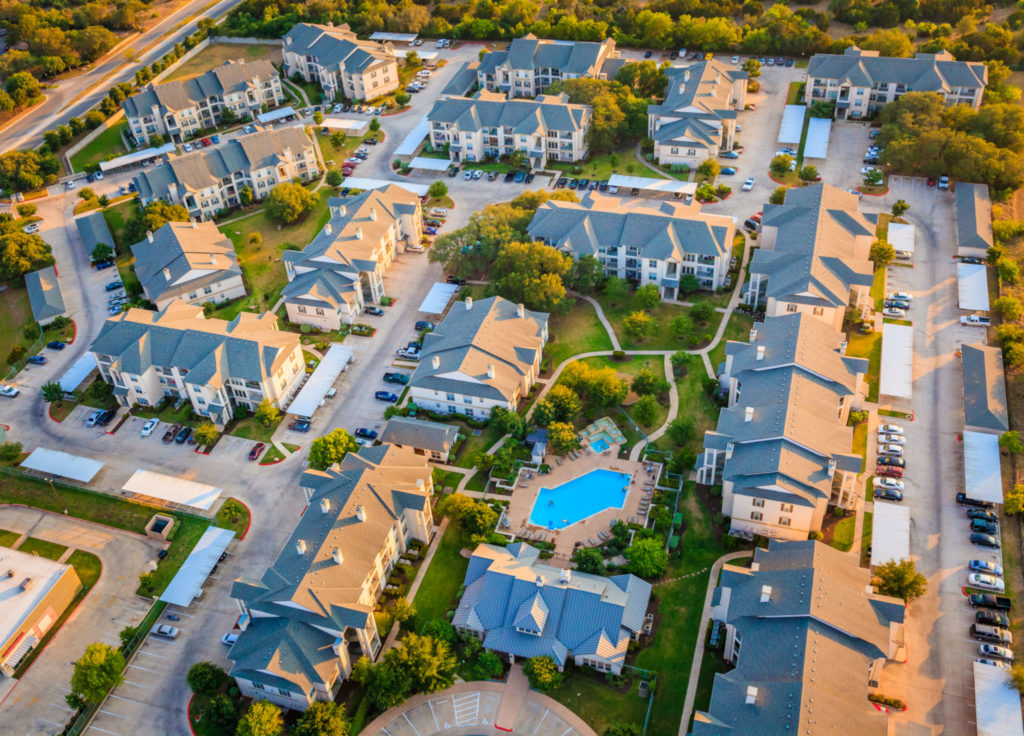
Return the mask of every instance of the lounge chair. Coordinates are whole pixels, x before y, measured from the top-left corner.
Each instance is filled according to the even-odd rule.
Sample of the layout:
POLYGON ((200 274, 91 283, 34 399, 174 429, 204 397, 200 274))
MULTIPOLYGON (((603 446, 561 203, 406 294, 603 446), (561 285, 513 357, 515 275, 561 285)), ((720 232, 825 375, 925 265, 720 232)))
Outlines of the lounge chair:
POLYGON ((588 542, 591 547, 599 546, 599 542, 597 541, 592 537, 588 539, 588 542))
POLYGON ((607 540, 610 536, 609 532, 605 531, 601 531, 598 536, 602 540, 607 540))

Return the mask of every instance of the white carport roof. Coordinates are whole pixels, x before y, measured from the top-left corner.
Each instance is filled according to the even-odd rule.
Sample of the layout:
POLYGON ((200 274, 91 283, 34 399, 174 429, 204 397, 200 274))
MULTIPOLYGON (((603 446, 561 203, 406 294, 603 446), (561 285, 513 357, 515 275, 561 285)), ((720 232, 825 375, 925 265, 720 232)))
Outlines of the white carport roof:
POLYGON ((971 311, 989 311, 990 307, 987 277, 987 267, 983 264, 968 264, 960 263, 957 268, 958 282, 958 305, 960 309, 971 311))
POLYGON ((309 418, 313 416, 328 391, 352 359, 354 352, 353 348, 342 344, 336 344, 331 347, 298 393, 288 406, 286 412, 297 416, 309 418))
POLYGON ((444 159, 425 157, 420 156, 413 159, 410 163, 411 168, 415 168, 436 171, 444 171, 450 167, 451 163, 448 159, 444 159))
POLYGON ((431 288, 431 289, 419 307, 417 311, 432 314, 442 314, 450 301, 459 289, 459 285, 436 282, 431 288))
POLYGON ((697 187, 696 182, 685 182, 674 179, 663 179, 613 174, 609 179, 609 185, 621 188, 635 188, 648 191, 676 194, 694 195, 697 187))
POLYGON ((283 119, 289 116, 296 115, 296 111, 290 106, 287 106, 269 111, 266 113, 257 114, 256 118, 259 123, 268 123, 283 119))
POLYGON ((907 251, 913 253, 915 249, 915 229, 913 225, 906 223, 897 223, 889 222, 887 229, 887 241, 892 245, 894 249, 907 251))
POLYGON ((831 119, 821 118, 810 118, 808 126, 808 131, 804 149, 804 158, 826 159, 827 155, 830 137, 830 132, 832 123, 831 119))
POLYGON ((365 190, 383 188, 393 184, 401 187, 421 197, 426 195, 428 190, 429 185, 423 184, 415 184, 404 181, 396 181, 381 179, 357 177, 348 177, 343 180, 343 186, 354 189, 365 190))
POLYGON ((75 362, 64 374, 60 379, 59 383, 64 391, 69 393, 75 390, 89 375, 97 366, 95 358, 92 353, 86 353, 79 358, 75 362))
POLYGON ((1021 736, 1024 732, 1024 721, 1022 717, 1020 693, 1009 682, 1009 674, 1002 668, 973 661, 975 710, 977 736, 1021 736))
POLYGON ((104 462, 59 451, 38 447, 21 463, 21 467, 50 475, 65 477, 88 484, 105 464, 104 462))
POLYGON ((778 142, 785 144, 799 144, 801 137, 806 108, 804 105, 786 105, 782 119, 778 136, 778 142))
POLYGON ((908 399, 912 397, 913 369, 913 326, 885 323, 883 329, 880 375, 880 396, 887 396, 908 399))
POLYGON ((347 131, 359 131, 360 133, 368 129, 370 120, 368 119, 355 119, 326 116, 320 126, 330 129, 335 129, 347 131))
POLYGON ((206 511, 210 509, 222 493, 221 488, 175 476, 139 469, 133 475, 122 487, 124 491, 206 511))
POLYGON ((234 531, 211 526, 205 532, 159 599, 171 605, 187 607, 200 592, 202 585, 234 537, 234 531))
POLYGON ((965 430, 963 434, 965 494, 970 498, 993 503, 1003 503, 1003 494, 1000 463, 1000 450, 998 444, 998 435, 965 430))
POLYGON ((176 149, 175 143, 168 143, 156 148, 149 148, 128 154, 106 161, 99 162, 99 169, 104 172, 131 165, 166 154, 174 152, 176 149))
POLYGON ((909 535, 910 521, 910 508, 897 504, 876 500, 874 504, 872 524, 871 555, 870 565, 875 566, 893 560, 910 559, 909 535))
POLYGON ((419 35, 415 33, 403 33, 378 31, 373 33, 369 38, 370 40, 377 41, 409 42, 415 40, 419 35))
POLYGON ((425 114, 415 125, 394 151, 394 156, 406 156, 410 157, 414 155, 420 144, 427 136, 430 129, 430 124, 425 114))

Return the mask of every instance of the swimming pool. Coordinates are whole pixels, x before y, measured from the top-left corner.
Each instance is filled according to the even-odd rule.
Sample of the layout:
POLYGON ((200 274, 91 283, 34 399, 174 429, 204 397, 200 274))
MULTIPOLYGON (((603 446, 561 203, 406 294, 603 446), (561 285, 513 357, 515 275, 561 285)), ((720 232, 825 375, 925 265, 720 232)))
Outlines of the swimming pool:
POLYGON ((541 488, 530 514, 529 520, 531 524, 552 529, 561 529, 608 508, 623 508, 630 479, 630 474, 604 469, 596 469, 554 488, 541 488))
POLYGON ((600 433, 593 435, 590 440, 590 448, 596 453, 600 453, 610 448, 613 441, 610 435, 606 432, 600 432, 600 433))

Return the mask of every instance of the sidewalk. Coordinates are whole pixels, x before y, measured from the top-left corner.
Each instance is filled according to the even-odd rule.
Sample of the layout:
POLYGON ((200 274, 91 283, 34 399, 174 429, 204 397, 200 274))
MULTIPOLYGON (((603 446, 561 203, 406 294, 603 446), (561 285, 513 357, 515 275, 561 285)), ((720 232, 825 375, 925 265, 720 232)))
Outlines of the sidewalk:
MULTIPOLYGON (((449 525, 449 519, 445 518, 437 529, 424 560, 420 566, 407 594, 406 598, 411 604, 414 600, 417 591, 439 545, 440 541, 449 525)), ((381 655, 394 646, 401 628, 397 621, 392 627, 381 650, 381 655)))

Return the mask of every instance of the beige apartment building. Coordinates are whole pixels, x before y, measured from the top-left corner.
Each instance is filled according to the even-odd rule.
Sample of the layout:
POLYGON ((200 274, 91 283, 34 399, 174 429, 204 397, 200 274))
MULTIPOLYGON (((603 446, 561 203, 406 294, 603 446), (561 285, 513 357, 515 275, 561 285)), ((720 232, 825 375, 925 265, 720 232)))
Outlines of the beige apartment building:
POLYGON ((370 100, 395 91, 400 85, 397 60, 391 42, 381 43, 358 39, 346 23, 339 26, 299 23, 285 34, 283 49, 285 70, 289 77, 298 73, 306 82, 319 83, 328 102, 343 97, 353 100, 370 100))

